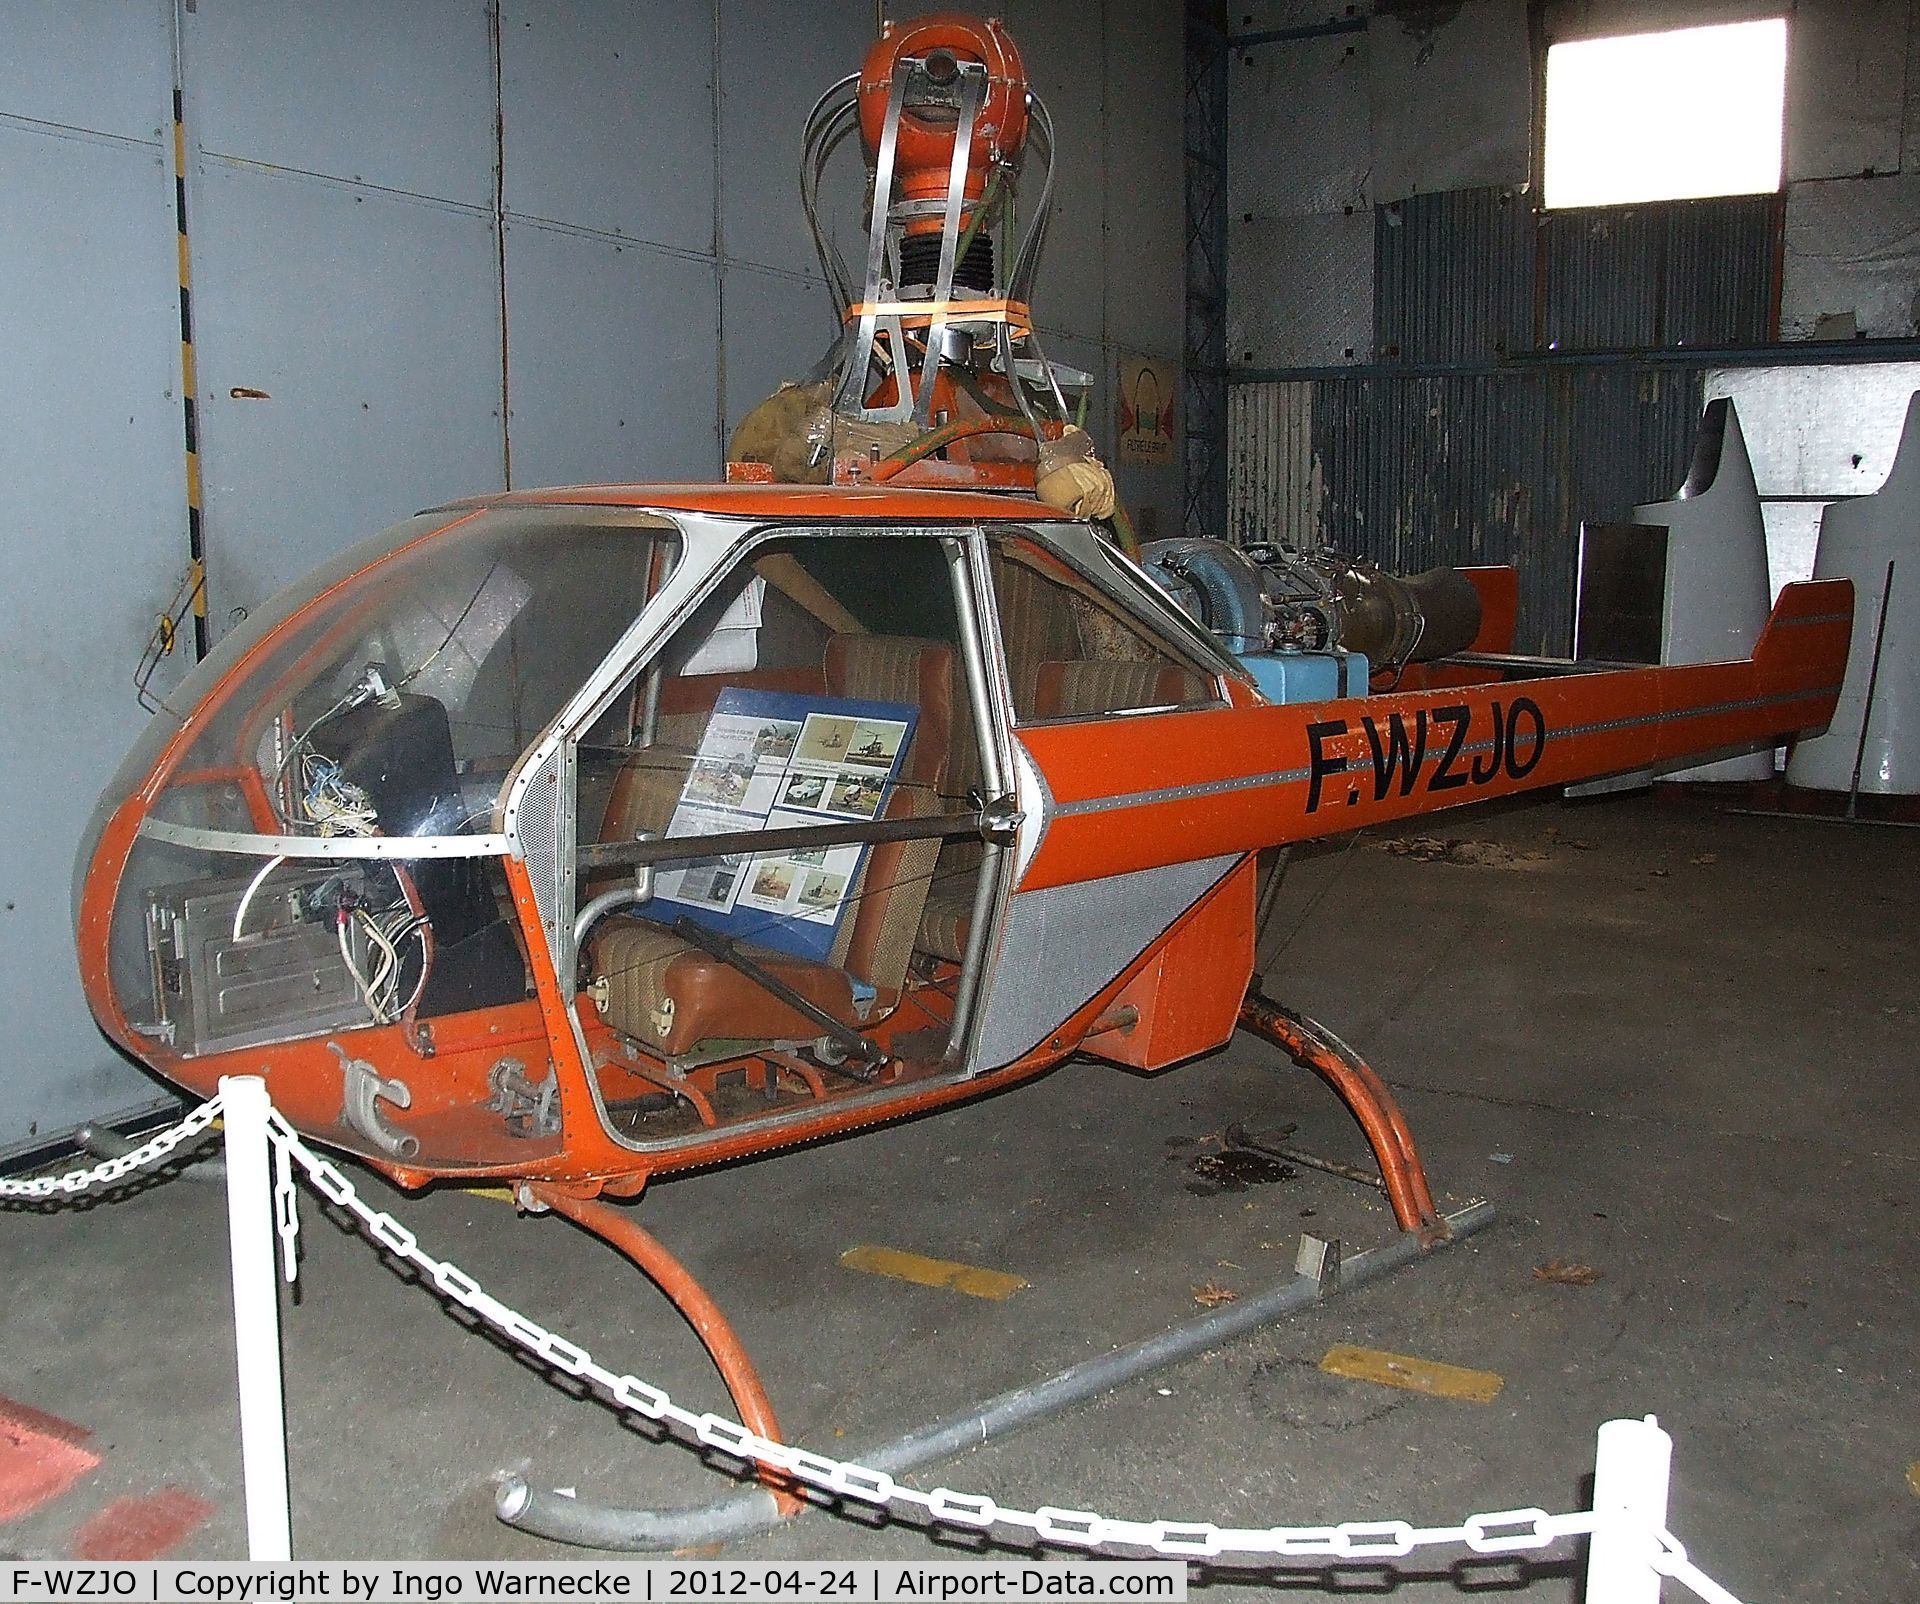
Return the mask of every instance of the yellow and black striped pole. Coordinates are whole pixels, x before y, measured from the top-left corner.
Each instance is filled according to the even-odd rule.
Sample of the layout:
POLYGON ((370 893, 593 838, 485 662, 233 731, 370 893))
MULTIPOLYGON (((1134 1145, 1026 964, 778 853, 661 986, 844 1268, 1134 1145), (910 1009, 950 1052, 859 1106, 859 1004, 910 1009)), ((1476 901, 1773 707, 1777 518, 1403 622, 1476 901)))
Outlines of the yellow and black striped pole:
POLYGON ((199 453, 199 429, 186 186, 186 139, 182 92, 176 87, 173 98, 174 190, 176 221, 186 485, 195 660, 205 657, 209 646, 202 489, 199 453))

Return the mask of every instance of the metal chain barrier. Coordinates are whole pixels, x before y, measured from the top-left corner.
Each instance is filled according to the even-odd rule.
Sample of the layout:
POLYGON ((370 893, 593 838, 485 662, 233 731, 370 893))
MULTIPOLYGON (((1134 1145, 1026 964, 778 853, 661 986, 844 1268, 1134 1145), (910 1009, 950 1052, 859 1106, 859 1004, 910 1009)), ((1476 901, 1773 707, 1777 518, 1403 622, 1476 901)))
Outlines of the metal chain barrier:
MULTIPOLYGON (((1052 1505, 1027 1511, 943 1487, 927 1492, 901 1483, 886 1472, 773 1441, 724 1416, 685 1409, 658 1387, 598 1363, 589 1352, 501 1302, 462 1269, 423 1250, 411 1229, 364 1201, 339 1167, 310 1148, 261 1091, 254 1091, 265 1111, 265 1135, 273 1148, 271 1233, 286 1281, 296 1279, 298 1226, 296 1166, 326 1200, 350 1214, 376 1244, 420 1272, 432 1287, 559 1371, 595 1386, 616 1406, 684 1431, 692 1440, 830 1493, 882 1508, 910 1505, 936 1524, 981 1530, 997 1526, 1025 1530, 1044 1543, 1081 1549, 1123 1548, 1174 1559, 1206 1559, 1228 1554, 1375 1562, 1404 1558, 1422 1548, 1459 1545, 1477 1555, 1504 1556, 1540 1551, 1567 1537, 1598 1534, 1631 1535, 1646 1545, 1645 1565, 1712 1604, 1740 1604, 1740 1600, 1693 1564, 1681 1542, 1658 1522, 1623 1524, 1620 1516, 1587 1510, 1556 1514, 1532 1507, 1471 1515, 1458 1524, 1422 1527, 1403 1520, 1353 1521, 1317 1526, 1223 1527, 1209 1522, 1135 1521, 1052 1505)), ((73 1197, 150 1166, 206 1131, 224 1111, 223 1092, 123 1157, 54 1177, 0 1181, 0 1198, 47 1200, 73 1197)))
POLYGON ((209 1129, 222 1112, 222 1098, 218 1094, 192 1110, 181 1122, 165 1129, 132 1151, 94 1166, 56 1176, 19 1180, 0 1178, 0 1198, 41 1201, 75 1196, 95 1188, 108 1186, 141 1169, 151 1166, 209 1129))
MULTIPOLYGON (((1601 1523, 1593 1510, 1558 1514, 1531 1507, 1471 1515, 1457 1525, 1420 1527, 1403 1520, 1346 1522, 1322 1526, 1224 1527, 1206 1522, 1124 1520, 1089 1511, 1047 1506, 1028 1511, 943 1487, 928 1492, 901 1483, 885 1472, 773 1441, 726 1417, 684 1409, 660 1388, 602 1365, 586 1350, 499 1301, 463 1270, 426 1252, 406 1226, 363 1201, 341 1169, 309 1148, 276 1110, 269 1114, 269 1136, 280 1153, 288 1154, 325 1199, 353 1215, 376 1243, 420 1272, 433 1287, 564 1374, 597 1386, 616 1406, 680 1428, 700 1444, 761 1465, 827 1492, 881 1507, 910 1505, 941 1524, 982 1530, 998 1525, 1026 1530, 1043 1542, 1084 1549, 1123 1547, 1170 1558, 1205 1559, 1228 1553, 1368 1561, 1399 1559, 1423 1548, 1458 1544, 1479 1555, 1502 1556, 1543 1550, 1562 1538, 1592 1534, 1601 1523)), ((1691 1563, 1679 1541, 1663 1529, 1651 1534, 1658 1551, 1651 1564, 1713 1604, 1740 1604, 1691 1563)), ((289 1209, 284 1178, 276 1187, 275 1216, 286 1244, 289 1209)))

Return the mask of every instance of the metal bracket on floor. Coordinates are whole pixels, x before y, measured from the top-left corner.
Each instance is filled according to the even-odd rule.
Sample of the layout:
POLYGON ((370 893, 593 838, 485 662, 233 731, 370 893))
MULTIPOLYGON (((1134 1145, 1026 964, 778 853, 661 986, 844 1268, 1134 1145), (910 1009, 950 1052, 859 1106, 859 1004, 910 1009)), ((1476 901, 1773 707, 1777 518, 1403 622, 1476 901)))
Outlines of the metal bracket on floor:
MULTIPOLYGON (((1358 1288, 1476 1233, 1496 1218, 1492 1203, 1478 1201, 1435 1221, 1444 1228, 1438 1239, 1415 1229, 1342 1262, 1336 1242, 1303 1236, 1295 1273, 1263 1293, 1226 1304, 1129 1347, 1082 1362, 1033 1385, 1016 1388, 964 1411, 849 1457, 862 1466, 899 1476, 1043 1420, 1054 1414, 1312 1306, 1336 1291, 1358 1288)), ((754 1533, 778 1525, 793 1507, 784 1496, 762 1487, 703 1506, 668 1511, 611 1507, 533 1487, 517 1474, 506 1473, 499 1480, 495 1511, 503 1522, 556 1541, 628 1552, 676 1550, 754 1533)), ((809 1503, 830 1502, 832 1494, 796 1487, 809 1503)))

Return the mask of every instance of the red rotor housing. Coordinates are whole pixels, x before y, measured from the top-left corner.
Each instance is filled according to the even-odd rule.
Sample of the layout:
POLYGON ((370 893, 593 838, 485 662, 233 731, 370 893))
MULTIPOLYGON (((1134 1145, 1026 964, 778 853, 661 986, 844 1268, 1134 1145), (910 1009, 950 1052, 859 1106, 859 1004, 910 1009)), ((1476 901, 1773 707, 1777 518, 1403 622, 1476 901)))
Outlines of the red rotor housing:
MULTIPOLYGON (((866 56, 858 79, 859 128, 870 161, 878 156, 895 69, 904 58, 924 61, 936 82, 945 57, 954 62, 984 65, 988 81, 967 149, 961 228, 965 227, 995 164, 1013 161, 1023 147, 1027 132, 1027 81, 1020 53, 999 20, 954 13, 938 13, 902 23, 887 22, 866 56)), ((925 95, 925 79, 920 94, 910 82, 901 110, 895 146, 894 191, 901 201, 938 203, 946 197, 958 126, 956 107, 925 95)), ((930 208, 929 214, 908 219, 903 228, 907 234, 938 233, 942 218, 930 208)))

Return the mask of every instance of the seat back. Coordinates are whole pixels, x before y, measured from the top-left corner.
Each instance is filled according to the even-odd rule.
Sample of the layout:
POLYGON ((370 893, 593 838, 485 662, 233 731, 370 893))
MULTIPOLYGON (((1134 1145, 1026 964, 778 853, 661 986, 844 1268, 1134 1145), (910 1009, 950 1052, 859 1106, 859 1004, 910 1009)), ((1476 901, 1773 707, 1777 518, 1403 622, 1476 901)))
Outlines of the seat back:
POLYGON ((910 704, 918 709, 918 720, 899 778, 905 787, 923 790, 940 785, 948 760, 955 706, 955 653, 947 643, 918 637, 840 633, 829 638, 824 655, 825 688, 829 696, 910 704))
POLYGON ((1035 712, 1038 717, 1094 716, 1123 710, 1171 706, 1205 697, 1208 691, 1196 674, 1176 664, 1151 661, 1101 659, 1080 661, 1048 661, 1040 664, 1036 675, 1035 712))

